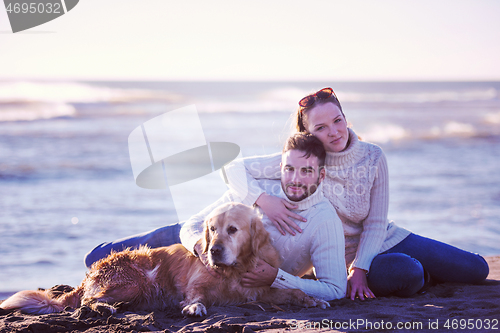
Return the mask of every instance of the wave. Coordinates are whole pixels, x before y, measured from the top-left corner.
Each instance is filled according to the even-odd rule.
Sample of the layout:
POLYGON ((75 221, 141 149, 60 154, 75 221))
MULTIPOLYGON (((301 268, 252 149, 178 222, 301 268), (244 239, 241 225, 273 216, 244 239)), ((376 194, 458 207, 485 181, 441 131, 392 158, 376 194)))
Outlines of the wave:
POLYGON ((456 122, 452 121, 454 122, 449 122, 445 125, 443 130, 445 135, 456 136, 472 136, 476 134, 477 133, 473 125, 469 124, 462 123, 456 122))
POLYGON ((203 101, 196 104, 197 110, 202 113, 214 113, 237 112, 245 113, 268 112, 290 112, 294 110, 294 106, 290 103, 277 101, 268 101, 238 102, 227 102, 207 101, 203 101))
POLYGON ((115 103, 126 103, 146 101, 158 101, 172 103, 183 99, 178 95, 162 91, 155 91, 144 89, 128 89, 114 88, 92 84, 69 82, 36 82, 20 81, 18 82, 0 82, 0 122, 11 121, 29 121, 62 117, 74 117, 77 112, 74 104, 115 103))
POLYGON ((294 87, 290 87, 284 86, 285 87, 272 89, 262 94, 261 96, 263 99, 270 100, 292 103, 296 103, 303 97, 311 93, 314 93, 314 91, 308 91, 294 87))
MULTIPOLYGON (((107 114, 155 113, 164 112, 164 104, 174 108, 194 103, 200 113, 219 113, 234 112, 238 113, 294 112, 297 108, 297 100, 314 91, 304 89, 305 84, 284 83, 279 86, 270 86, 264 83, 260 86, 237 83, 240 87, 233 88, 234 94, 228 93, 227 89, 231 83, 214 88, 208 83, 199 85, 199 89, 187 89, 185 85, 170 83, 154 83, 134 82, 125 84, 117 82, 100 83, 66 82, 0 81, 0 121, 24 121, 62 117, 75 117, 78 112, 90 113, 98 109, 98 115, 107 114), (249 93, 240 93, 249 87, 249 93), (123 108, 122 104, 134 104, 123 108), (116 103, 119 107, 113 107, 116 103)), ((431 85, 374 85, 367 88, 362 85, 340 86, 336 92, 342 104, 346 103, 399 108, 402 104, 407 107, 424 103, 440 105, 444 102, 466 103, 473 102, 498 106, 500 101, 500 89, 495 82, 490 85, 445 85, 441 86, 431 85)), ((492 113, 485 121, 491 124, 500 124, 500 115, 492 113)), ((392 128, 390 137, 400 137, 405 134, 399 129, 392 128)), ((385 133, 372 133, 384 140, 385 133)))
POLYGON ((485 115, 484 119, 485 123, 489 124, 496 125, 500 124, 500 112, 496 113, 489 113, 485 115))
MULTIPOLYGON (((132 83, 125 88, 124 84, 110 82, 106 83, 62 82, 0 81, 0 106, 15 103, 47 103, 51 104, 104 103, 127 103, 147 101, 173 103, 195 103, 200 112, 270 112, 274 111, 289 112, 296 110, 298 100, 315 91, 302 88, 303 84, 284 83, 280 86, 270 87, 264 83, 258 90, 254 88, 247 94, 234 94, 238 97, 226 93, 226 89, 222 86, 217 90, 209 90, 210 84, 200 86, 200 91, 212 91, 212 95, 201 97, 197 96, 197 92, 187 89, 182 85, 177 85, 173 83, 152 85, 140 82, 132 83)), ((433 85, 407 85, 401 84, 388 87, 384 85, 375 85, 369 90, 364 90, 363 86, 339 87, 336 91, 341 103, 370 103, 374 104, 421 103, 494 101, 500 100, 499 91, 497 85, 456 87, 450 86, 437 87, 433 85)), ((244 91, 247 86, 243 83, 239 83, 242 88, 235 91, 244 91)))
POLYGON ((0 265, 1 268, 10 267, 19 267, 26 266, 26 267, 35 265, 44 266, 54 266, 58 264, 55 261, 47 259, 39 259, 41 260, 32 261, 28 260, 4 263, 4 264, 0 265))
MULTIPOLYGON (((360 91, 355 88, 347 89, 346 88, 334 89, 341 103, 428 103, 488 101, 500 99, 500 93, 494 86, 458 88, 454 89, 450 87, 439 89, 429 84, 429 87, 412 87, 413 91, 397 91, 401 89, 397 87, 390 88, 386 88, 386 92, 374 92, 360 91)), ((315 92, 314 90, 307 90, 289 86, 285 86, 281 88, 272 89, 262 95, 263 99, 267 100, 291 103, 295 106, 302 97, 315 92)), ((408 86, 402 84, 403 88, 408 86)))
MULTIPOLYGON (((486 127, 476 123, 476 125, 454 121, 449 121, 439 125, 435 125, 429 128, 408 128, 395 124, 374 125, 365 130, 355 132, 361 136, 363 140, 380 144, 399 141, 412 140, 437 140, 451 138, 460 138, 464 139, 477 138, 488 138, 500 136, 500 129, 497 127, 486 127)), ((500 118, 497 124, 500 123, 500 118)))
POLYGON ((12 103, 9 105, 0 106, 0 122, 11 121, 30 121, 42 119, 47 119, 59 117, 72 117, 76 114, 76 110, 72 105, 61 103, 12 103))
POLYGON ((386 143, 392 141, 396 141, 401 140, 409 136, 408 132, 402 127, 398 125, 392 124, 385 125, 375 125, 371 127, 367 132, 358 133, 362 138, 364 140, 369 142, 382 143, 386 143))
MULTIPOLYGON (((418 104, 459 103, 484 102, 492 102, 497 103, 500 98, 499 90, 492 88, 485 88, 483 89, 472 89, 463 91, 455 90, 429 91, 417 91, 404 93, 400 92, 377 93, 373 92, 359 92, 344 90, 339 90, 337 93, 341 104, 358 103, 376 105, 418 104)), ((197 107, 200 112, 274 112, 292 112, 298 108, 297 102, 304 96, 311 93, 311 91, 290 87, 290 88, 273 89, 256 96, 255 100, 235 101, 229 101, 222 99, 203 100, 196 103, 197 107)))
POLYGON ((341 102, 366 103, 427 103, 450 102, 463 102, 486 101, 496 100, 500 97, 498 91, 494 88, 487 88, 483 89, 474 89, 463 91, 458 91, 446 90, 430 92, 428 91, 405 93, 392 92, 390 93, 363 93, 344 91, 346 92, 340 91, 337 94, 341 102))
POLYGON ((107 102, 111 103, 150 100, 168 101, 171 102, 179 101, 180 97, 174 94, 162 91, 159 92, 145 89, 127 89, 107 87, 103 85, 72 82, 39 82, 20 81, 16 82, 4 82, 0 83, 0 103, 18 103, 35 102, 58 103, 94 103, 107 102))

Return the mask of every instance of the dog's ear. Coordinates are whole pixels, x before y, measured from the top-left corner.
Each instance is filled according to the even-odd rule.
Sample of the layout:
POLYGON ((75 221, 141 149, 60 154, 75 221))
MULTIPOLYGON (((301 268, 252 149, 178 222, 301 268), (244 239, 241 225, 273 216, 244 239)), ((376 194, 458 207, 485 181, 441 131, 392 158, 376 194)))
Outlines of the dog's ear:
POLYGON ((260 257, 260 252, 261 248, 269 242, 269 234, 265 229, 262 222, 260 217, 257 215, 253 215, 251 222, 251 232, 252 246, 252 250, 255 255, 260 257))
POLYGON ((204 224, 204 236, 202 240, 202 244, 203 252, 201 253, 207 253, 210 243, 210 233, 208 225, 209 221, 210 220, 206 220, 204 224))

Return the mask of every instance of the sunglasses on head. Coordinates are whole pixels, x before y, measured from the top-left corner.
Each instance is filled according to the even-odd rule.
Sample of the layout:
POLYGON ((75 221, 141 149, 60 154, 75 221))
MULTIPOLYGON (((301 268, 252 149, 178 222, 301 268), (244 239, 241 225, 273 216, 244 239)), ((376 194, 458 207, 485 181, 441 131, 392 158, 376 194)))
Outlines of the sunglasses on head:
POLYGON ((322 100, 327 99, 332 95, 338 100, 332 88, 327 87, 320 90, 313 94, 309 95, 305 97, 299 101, 299 106, 306 108, 311 106, 315 104, 316 100, 318 99, 322 100))

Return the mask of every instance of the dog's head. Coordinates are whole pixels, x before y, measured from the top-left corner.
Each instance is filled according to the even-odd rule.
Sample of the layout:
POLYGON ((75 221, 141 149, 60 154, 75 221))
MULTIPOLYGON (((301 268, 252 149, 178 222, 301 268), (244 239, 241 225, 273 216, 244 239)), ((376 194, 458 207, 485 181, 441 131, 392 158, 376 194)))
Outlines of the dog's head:
POLYGON ((255 210, 245 205, 236 203, 230 203, 219 207, 212 212, 205 220, 204 238, 202 242, 203 252, 208 254, 208 258, 210 265, 214 267, 223 266, 248 266, 254 257, 259 257, 265 259, 266 255, 261 252, 266 248, 271 247, 268 251, 275 251, 269 243, 269 235, 262 223, 260 217, 255 210))

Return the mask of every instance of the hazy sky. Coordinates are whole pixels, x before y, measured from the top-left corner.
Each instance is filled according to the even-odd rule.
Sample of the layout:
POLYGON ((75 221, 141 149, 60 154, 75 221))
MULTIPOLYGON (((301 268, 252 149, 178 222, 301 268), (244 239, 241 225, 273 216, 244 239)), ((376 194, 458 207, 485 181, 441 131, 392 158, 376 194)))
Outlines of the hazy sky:
POLYGON ((333 1, 277 0, 231 1, 199 0, 190 1, 146 0, 81 0, 74 9, 56 20, 20 33, 12 34, 4 6, 0 11, 0 79, 27 78, 64 79, 241 80, 500 80, 500 0, 371 0, 333 1))

